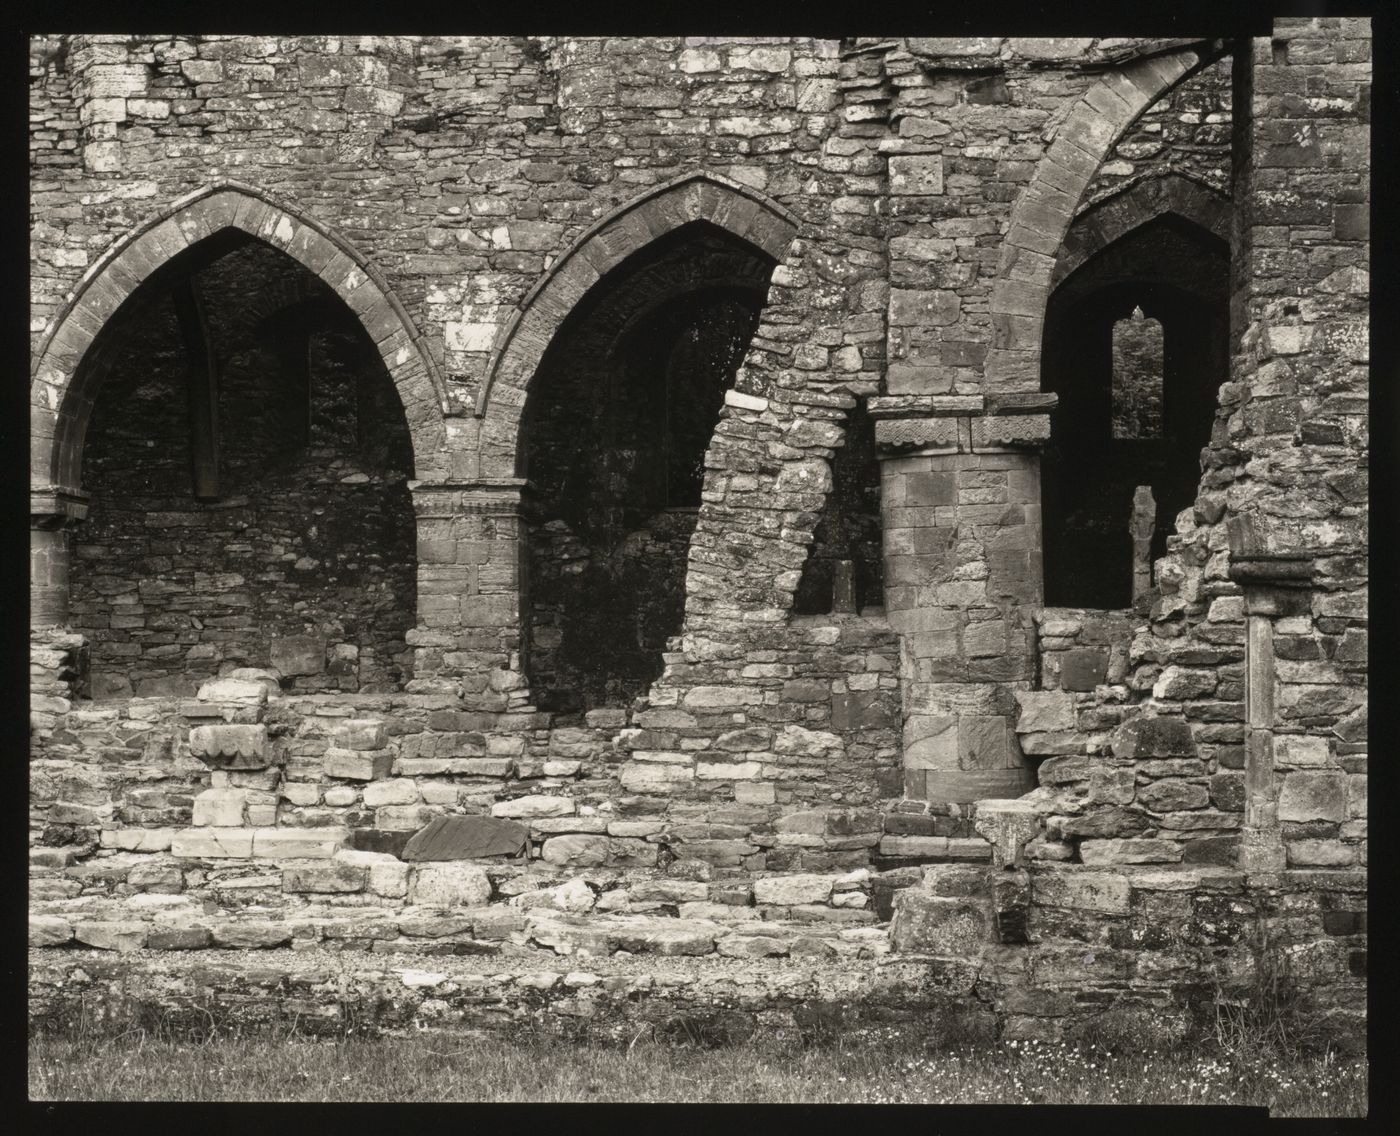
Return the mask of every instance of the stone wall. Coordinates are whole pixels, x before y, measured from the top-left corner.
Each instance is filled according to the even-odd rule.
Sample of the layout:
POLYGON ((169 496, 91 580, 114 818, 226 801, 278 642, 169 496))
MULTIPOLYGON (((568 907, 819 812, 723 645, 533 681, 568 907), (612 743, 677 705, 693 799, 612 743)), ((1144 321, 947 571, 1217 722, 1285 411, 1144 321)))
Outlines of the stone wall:
POLYGON ((1232 90, 1232 60, 1225 57, 1173 88, 1144 112, 1116 144, 1090 184, 1081 209, 1086 208, 1140 180, 1173 174, 1185 176, 1227 196, 1231 192, 1232 90))
POLYGON ((1152 610, 1151 630, 1134 640, 1131 684, 1157 713, 1184 713, 1204 753, 1244 782, 1246 840, 1267 844, 1269 861, 1308 864, 1349 865, 1364 857, 1366 712, 1362 681, 1366 644, 1364 496, 1367 458, 1366 218, 1369 46, 1364 20, 1279 21, 1272 41, 1255 43, 1245 179, 1243 270, 1236 306, 1239 341, 1232 382, 1224 386, 1195 508, 1178 519, 1178 535, 1156 574, 1162 596, 1152 610), (1278 565, 1302 554, 1310 566, 1293 574, 1278 565))
POLYGON ((1364 228, 1365 168, 1342 158, 1367 130, 1366 27, 1351 21, 1281 21, 1271 44, 1256 43, 1249 114, 1235 120, 1246 141, 1233 192, 1242 209, 1248 270, 1236 274, 1237 351, 1231 382, 1222 385, 1210 445, 1202 452, 1202 479, 1194 507, 1179 514, 1166 557, 1156 563, 1149 619, 1132 625, 1113 613, 1042 613, 1042 687, 1064 687, 1064 664, 1081 658, 1078 639, 1097 621, 1093 637, 1117 643, 1108 663, 1121 686, 1099 686, 1086 707, 1049 693, 1020 695, 1022 745, 1056 754, 1039 767, 1047 837, 1030 854, 1103 863, 1194 863, 1347 867, 1364 861, 1366 833, 1364 655, 1365 520, 1354 496, 1366 485, 1364 228), (1349 124, 1314 117, 1324 105, 1349 124), (1318 428, 1331 430, 1325 444, 1308 442, 1318 428))
MULTIPOLYGON (((1225 41, 1074 39, 713 39, 75 36, 32 41, 35 603, 32 844, 36 946, 119 950, 266 947, 507 956, 523 990, 573 990, 525 965, 535 955, 918 958, 923 978, 967 1001, 987 990, 1008 1033, 1051 1036, 1117 998, 1181 1013, 1211 985, 1247 986, 1257 930, 1290 951, 1323 1014, 1353 1026, 1366 950, 1359 900, 1365 852, 1365 565, 1369 40, 1365 20, 1286 20, 1230 63, 1225 41), (176 552, 109 542, 77 561, 70 618, 67 545, 111 524, 98 375, 82 361, 127 295, 226 228, 289 254, 357 315, 401 404, 413 460, 388 464, 410 498, 416 532, 416 617, 371 643, 380 670, 340 695, 340 676, 260 672, 258 651, 232 651, 199 697, 84 700, 85 630, 104 663, 115 610, 87 570, 111 561, 111 596, 142 595, 176 552), (549 345, 663 236, 709 228, 762 268, 763 307, 707 444, 698 510, 684 550, 684 606, 655 678, 556 720, 530 690, 530 423, 544 403, 549 345), (1194 506, 1180 514, 1137 612, 1043 609, 1040 448, 1051 435, 1056 396, 1041 389, 1046 306, 1055 283, 1138 216, 1174 203, 1231 248, 1231 380, 1222 384, 1194 506), (858 494, 833 479, 868 447, 847 424, 858 407, 872 419, 880 479, 881 589, 857 614, 793 615, 802 582, 874 536, 867 466, 858 494), (81 485, 85 430, 97 472, 81 485)), ((327 451, 286 514, 368 511, 327 451)), ((549 573, 570 563, 570 542, 545 520, 537 625, 555 620, 549 573)), ((323 623, 336 597, 272 587, 270 606, 323 623)), ((154 679, 190 627, 149 630, 139 681, 154 679)), ((401 554, 382 561, 397 614, 410 595, 401 554)), ((727 283, 677 274, 669 303, 727 283)), ((343 552, 403 545, 357 525, 343 552)), ((681 536, 664 541, 675 580, 681 536)))
POLYGON ((1144 1019, 1139 1027, 1165 1040, 1211 1029, 1212 998, 1246 998, 1252 986, 1273 982, 1285 998, 1299 997, 1310 1020, 1342 1049, 1358 1048, 1366 965, 1363 873, 1295 871, 1259 878, 1221 867, 1164 870, 1121 863, 1108 867, 1044 864, 1010 872, 978 866, 941 866, 928 869, 921 883, 898 893, 890 936, 896 959, 917 951, 939 958, 959 957, 963 973, 994 997, 1003 1038, 1070 1038, 1104 1011, 1144 1019))
MULTIPOLYGON (((407 838, 439 815, 523 817, 531 826, 535 857, 551 863, 656 866, 658 853, 752 872, 866 865, 883 829, 878 807, 896 761, 893 645, 887 629, 857 617, 805 620, 806 649, 758 666, 746 703, 733 702, 728 688, 695 686, 682 706, 641 711, 629 726, 626 710, 596 710, 577 726, 554 726, 547 714, 466 712, 456 699, 421 694, 266 696, 274 673, 247 669, 202 687, 198 699, 143 698, 87 705, 56 694, 34 709, 35 837, 63 863, 101 848, 156 850, 235 832, 321 830, 364 850, 400 852, 407 838), (210 770, 197 759, 200 728, 218 729, 222 723, 252 733, 236 744, 255 748, 230 771, 210 770), (200 799, 220 820, 200 819, 200 799), (545 845, 554 835, 570 837, 552 850, 545 845), (345 732, 370 742, 336 740, 345 732)), ((35 664, 59 673, 80 638, 35 640, 35 664)))

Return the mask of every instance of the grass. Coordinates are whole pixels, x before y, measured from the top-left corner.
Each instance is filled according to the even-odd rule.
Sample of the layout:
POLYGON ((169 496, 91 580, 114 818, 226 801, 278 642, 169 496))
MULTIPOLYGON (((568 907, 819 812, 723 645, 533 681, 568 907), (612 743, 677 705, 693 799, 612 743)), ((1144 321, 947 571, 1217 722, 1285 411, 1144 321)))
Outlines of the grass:
POLYGON ((29 1045, 29 1096, 37 1100, 576 1102, 1146 1104, 1236 1104, 1266 1106, 1276 1116, 1360 1116, 1366 1114, 1367 1070, 1365 1059, 1340 1061, 1334 1055, 1282 1056, 1270 1050, 1212 1052, 1123 1046, 1118 1050, 1091 1043, 1019 1042, 931 1050, 911 1041, 897 1028, 859 1030, 830 1044, 803 1046, 773 1035, 726 1047, 666 1044, 644 1035, 628 1046, 588 1046, 560 1041, 463 1037, 439 1032, 373 1040, 255 1040, 217 1037, 198 1043, 157 1040, 142 1032, 114 1041, 35 1036, 29 1045))

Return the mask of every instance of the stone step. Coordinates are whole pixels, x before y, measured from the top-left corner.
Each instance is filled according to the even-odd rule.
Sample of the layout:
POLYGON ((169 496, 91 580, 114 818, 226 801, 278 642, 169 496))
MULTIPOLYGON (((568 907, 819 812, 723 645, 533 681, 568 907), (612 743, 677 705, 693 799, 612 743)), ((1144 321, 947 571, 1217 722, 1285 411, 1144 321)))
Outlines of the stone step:
MULTIPOLYGON (((684 1031, 678 1037, 738 1040, 761 1028, 797 1038, 806 1028, 886 1027, 896 1021, 936 1029, 951 1010, 966 1018, 965 1001, 975 970, 884 956, 853 967, 850 957, 810 955, 750 958, 656 954, 589 957, 503 951, 487 958, 443 955, 425 958, 390 951, 334 950, 316 944, 305 950, 139 951, 121 956, 102 949, 29 952, 29 1015, 36 1028, 72 1028, 93 1003, 119 1009, 157 1008, 170 1028, 296 1029, 300 1034, 339 1034, 353 1028, 388 1033, 442 1027, 459 1037, 465 1031, 517 1030, 531 1026, 625 1043, 647 1029, 684 1031)), ((973 1004, 988 1028, 994 1028, 990 1013, 973 1004)))
POLYGON ((604 957, 618 954, 717 955, 738 958, 839 955, 872 958, 889 953, 887 927, 873 922, 836 924, 794 910, 791 918, 708 918, 661 914, 577 914, 545 909, 524 910, 504 903, 475 908, 342 908, 308 905, 288 911, 252 905, 239 911, 211 914, 183 896, 147 895, 117 898, 85 898, 38 903, 30 917, 30 945, 37 947, 88 947, 114 951, 276 948, 307 950, 325 946, 430 955, 490 954, 604 957))

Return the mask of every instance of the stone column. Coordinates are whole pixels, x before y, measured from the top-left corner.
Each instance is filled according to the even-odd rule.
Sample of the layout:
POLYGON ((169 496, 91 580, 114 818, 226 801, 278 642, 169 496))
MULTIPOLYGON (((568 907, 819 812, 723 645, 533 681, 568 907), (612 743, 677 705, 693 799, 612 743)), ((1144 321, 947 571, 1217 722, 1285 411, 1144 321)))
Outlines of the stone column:
POLYGON ((30 589, 31 627, 64 626, 68 620, 69 590, 69 568, 71 553, 71 536, 74 526, 88 515, 88 495, 70 491, 45 490, 31 492, 30 589))
POLYGON ((1245 648, 1246 687, 1245 692, 1245 803, 1239 867, 1251 872, 1276 872, 1286 867, 1286 855, 1279 818, 1279 786, 1275 771, 1276 669, 1274 645, 1275 619, 1307 614, 1311 607, 1312 558, 1301 552, 1265 552, 1258 533, 1246 517, 1236 517, 1229 523, 1230 578, 1244 588, 1247 629, 1245 648))
POLYGON ((890 623, 901 637, 901 679, 904 701, 903 747, 906 797, 952 803, 1020 796, 1035 784, 1013 731, 1018 710, 1013 691, 1030 689, 1035 674, 1034 612, 1043 600, 1038 446, 1048 437, 1053 395, 1026 394, 985 401, 982 396, 905 396, 871 399, 881 453, 886 602, 890 623))
POLYGON ((433 483, 410 482, 417 524, 418 626, 406 637, 415 650, 415 674, 407 688, 414 692, 459 694, 470 709, 501 712, 523 708, 528 701, 521 658, 525 533, 520 511, 525 479, 503 479, 495 481, 433 483))

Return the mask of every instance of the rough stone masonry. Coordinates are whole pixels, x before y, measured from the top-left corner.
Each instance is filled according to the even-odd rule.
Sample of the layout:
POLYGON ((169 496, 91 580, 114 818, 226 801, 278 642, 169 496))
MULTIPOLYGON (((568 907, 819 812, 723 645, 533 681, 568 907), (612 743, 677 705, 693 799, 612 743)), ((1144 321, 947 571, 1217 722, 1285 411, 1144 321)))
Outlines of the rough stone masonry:
POLYGON ((1007 1037, 1061 1037, 1112 1008, 1185 1023, 1215 991, 1245 991, 1261 966, 1284 964, 1314 1017, 1342 1038, 1359 1035, 1366 976, 1369 21, 1281 18, 1260 38, 692 38, 55 35, 31 39, 31 1014, 42 1023, 127 997, 259 1023, 356 1017, 382 1024, 617 1023, 703 1005, 741 1032, 828 1004, 914 1015, 962 1014, 1007 1037))

